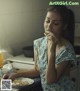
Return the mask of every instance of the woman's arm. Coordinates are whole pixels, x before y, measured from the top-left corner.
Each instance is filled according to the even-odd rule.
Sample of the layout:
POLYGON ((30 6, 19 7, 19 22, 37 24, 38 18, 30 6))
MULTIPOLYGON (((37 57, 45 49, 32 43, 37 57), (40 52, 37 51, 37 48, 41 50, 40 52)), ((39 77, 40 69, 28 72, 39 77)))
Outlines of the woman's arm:
POLYGON ((68 61, 64 61, 58 64, 55 64, 55 53, 54 55, 55 52, 53 48, 53 51, 50 52, 50 48, 48 48, 48 64, 46 68, 46 83, 49 84, 53 83, 59 80, 59 79, 65 70, 65 69, 67 66, 69 62, 68 61))
MULTIPOLYGON (((9 75, 8 74, 8 79, 12 79, 20 77, 30 77, 30 78, 39 76, 39 75, 38 71, 34 68, 33 69, 27 70, 25 72, 13 73, 9 75)), ((4 78, 5 78, 5 77, 4 76, 4 78)))
POLYGON ((46 37, 47 35, 48 45, 48 63, 46 67, 46 83, 49 84, 56 82, 58 79, 59 81, 60 76, 62 75, 65 70, 65 69, 69 62, 65 61, 62 62, 58 64, 55 64, 56 54, 56 42, 53 38, 52 40, 52 36, 47 34, 46 37), (54 42, 53 43, 53 41, 54 41, 54 42))
POLYGON ((3 78, 7 78, 12 79, 20 77, 35 77, 39 76, 39 71, 36 67, 37 55, 37 53, 35 49, 34 52, 34 60, 35 64, 33 69, 27 70, 27 68, 25 72, 13 73, 9 75, 8 74, 3 77, 3 78))

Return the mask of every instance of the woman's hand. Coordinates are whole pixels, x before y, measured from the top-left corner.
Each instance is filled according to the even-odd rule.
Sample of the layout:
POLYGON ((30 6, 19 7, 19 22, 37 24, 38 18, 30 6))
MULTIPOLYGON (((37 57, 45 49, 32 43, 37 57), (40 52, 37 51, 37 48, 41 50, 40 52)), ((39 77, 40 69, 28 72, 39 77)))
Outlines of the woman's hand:
POLYGON ((48 45, 47 46, 48 49, 47 53, 48 59, 48 63, 46 67, 46 83, 51 83, 56 79, 56 75, 55 62, 56 48, 57 42, 58 44, 58 39, 56 37, 53 33, 49 31, 45 31, 45 35, 47 38, 48 45))
POLYGON ((44 35, 47 37, 48 47, 49 50, 52 51, 56 49, 56 46, 58 42, 58 38, 51 32, 49 31, 45 31, 44 35))
POLYGON ((46 36, 49 44, 52 45, 52 46, 57 44, 58 40, 56 36, 51 32, 49 31, 45 31, 44 35, 46 36))
POLYGON ((14 80, 16 78, 17 74, 16 73, 8 74, 9 73, 3 75, 3 79, 10 79, 14 80))
POLYGON ((3 79, 8 79, 9 75, 8 73, 7 73, 3 75, 3 79))

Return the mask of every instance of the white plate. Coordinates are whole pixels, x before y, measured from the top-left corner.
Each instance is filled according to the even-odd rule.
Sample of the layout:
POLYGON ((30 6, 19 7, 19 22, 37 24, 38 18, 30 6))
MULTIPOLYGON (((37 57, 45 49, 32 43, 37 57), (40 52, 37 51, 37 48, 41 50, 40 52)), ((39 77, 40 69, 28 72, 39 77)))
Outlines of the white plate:
POLYGON ((15 87, 19 88, 20 87, 28 86, 34 83, 34 80, 33 80, 29 78, 17 78, 12 82, 12 86, 15 87))

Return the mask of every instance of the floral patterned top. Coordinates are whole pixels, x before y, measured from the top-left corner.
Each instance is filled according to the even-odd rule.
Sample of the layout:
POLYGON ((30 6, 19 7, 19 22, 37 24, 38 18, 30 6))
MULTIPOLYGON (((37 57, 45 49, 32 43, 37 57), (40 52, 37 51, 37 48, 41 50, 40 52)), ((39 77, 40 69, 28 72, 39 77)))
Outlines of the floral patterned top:
MULTIPOLYGON (((49 84, 50 85, 46 84, 46 81, 45 76, 47 61, 47 38, 45 37, 43 37, 36 40, 34 40, 34 48, 36 49, 37 53, 37 65, 39 69, 40 72, 41 82, 43 90, 44 91, 77 91, 76 87, 74 83, 73 81, 72 83, 72 81, 68 76, 62 75, 60 79, 55 83, 49 84)), ((72 46, 69 42, 65 44, 64 47, 61 48, 60 51, 56 56, 55 64, 58 64, 63 61, 70 61, 71 59, 72 64, 75 60, 75 54, 72 46)))

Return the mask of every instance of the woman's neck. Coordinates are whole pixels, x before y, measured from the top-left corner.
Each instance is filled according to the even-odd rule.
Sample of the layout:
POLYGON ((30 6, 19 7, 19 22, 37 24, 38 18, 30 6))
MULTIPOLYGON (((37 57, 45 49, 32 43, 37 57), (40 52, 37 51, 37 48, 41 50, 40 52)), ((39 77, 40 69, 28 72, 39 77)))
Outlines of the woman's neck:
POLYGON ((64 45, 66 41, 63 37, 59 37, 59 40, 57 46, 58 48, 64 46, 64 45))

